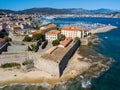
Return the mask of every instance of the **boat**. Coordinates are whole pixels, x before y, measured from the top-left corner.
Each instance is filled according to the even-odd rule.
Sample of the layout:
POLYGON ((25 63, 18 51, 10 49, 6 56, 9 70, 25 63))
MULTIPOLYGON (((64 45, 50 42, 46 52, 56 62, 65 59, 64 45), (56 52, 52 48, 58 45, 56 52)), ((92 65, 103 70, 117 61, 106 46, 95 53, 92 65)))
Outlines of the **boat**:
POLYGON ((106 36, 103 38, 108 39, 108 37, 106 36))

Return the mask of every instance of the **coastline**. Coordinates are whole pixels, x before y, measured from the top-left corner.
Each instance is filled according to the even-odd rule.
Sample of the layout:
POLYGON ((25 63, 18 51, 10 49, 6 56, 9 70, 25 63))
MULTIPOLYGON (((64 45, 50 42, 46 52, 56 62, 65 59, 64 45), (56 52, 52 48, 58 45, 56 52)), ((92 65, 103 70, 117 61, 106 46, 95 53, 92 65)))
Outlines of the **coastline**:
POLYGON ((82 56, 78 55, 78 50, 71 59, 69 63, 68 64, 68 65, 63 74, 62 77, 50 76, 52 75, 46 72, 37 70, 28 72, 27 73, 22 71, 22 70, 15 69, 13 70, 7 70, 9 71, 2 69, 0 69, 0 85, 8 85, 12 83, 17 83, 22 84, 27 83, 31 84, 34 83, 38 83, 47 82, 47 83, 52 85, 53 83, 53 85, 58 82, 70 80, 68 79, 72 79, 77 76, 81 74, 84 70, 85 70, 85 71, 89 69, 90 65, 90 63, 85 62, 81 62, 77 59, 80 58, 82 58, 82 56), (84 69, 82 72, 82 68, 84 68, 84 69))
POLYGON ((105 26, 103 27, 102 27, 95 29, 90 30, 90 33, 96 34, 97 33, 104 33, 112 30, 118 27, 114 26, 105 26))
MULTIPOLYGON (((0 86, 8 85, 17 83, 18 84, 31 84, 46 83, 50 84, 53 88, 54 87, 56 83, 60 82, 64 82, 75 78, 82 75, 83 76, 87 76, 83 79, 87 78, 91 79, 90 78, 97 75, 97 73, 102 72, 100 71, 104 68, 106 71, 108 67, 107 64, 106 66, 107 61, 104 61, 104 64, 101 60, 100 63, 98 60, 96 61, 95 62, 93 58, 82 55, 81 54, 80 52, 79 54, 79 50, 77 50, 69 62, 62 76, 62 77, 59 78, 55 76, 50 76, 52 75, 46 72, 37 70, 28 72, 24 72, 21 70, 16 69, 11 71, 12 70, 6 70, 0 69, 0 86), (94 73, 88 72, 91 70, 96 72, 94 73), (97 69, 92 69, 95 68, 97 69), (94 66, 95 65, 97 66, 94 66)), ((107 32, 117 27, 112 26, 108 26, 106 30, 105 27, 94 30, 93 33, 100 33, 107 32)), ((87 51, 89 51, 88 49, 87 51)))
POLYGON ((69 62, 68 65, 65 70, 62 76, 62 77, 59 78, 54 76, 50 76, 52 75, 43 71, 32 71, 25 73, 20 70, 7 71, 3 70, 0 69, 0 74, 1 72, 0 78, 1 82, 0 80, 0 86, 9 85, 13 85, 17 83, 18 84, 29 84, 27 85, 38 84, 46 83, 50 86, 49 87, 53 88, 57 83, 63 82, 65 83, 66 81, 73 80, 78 77, 83 76, 84 78, 80 81, 87 81, 92 78, 92 77, 97 75, 102 69, 107 70, 108 66, 106 64, 107 62, 104 57, 100 55, 101 56, 95 57, 90 55, 88 58, 86 55, 86 58, 83 54, 83 56, 79 54, 82 50, 78 49, 80 50, 77 50, 76 52, 69 62), (103 59, 102 61, 96 60, 94 59, 98 58, 103 59))

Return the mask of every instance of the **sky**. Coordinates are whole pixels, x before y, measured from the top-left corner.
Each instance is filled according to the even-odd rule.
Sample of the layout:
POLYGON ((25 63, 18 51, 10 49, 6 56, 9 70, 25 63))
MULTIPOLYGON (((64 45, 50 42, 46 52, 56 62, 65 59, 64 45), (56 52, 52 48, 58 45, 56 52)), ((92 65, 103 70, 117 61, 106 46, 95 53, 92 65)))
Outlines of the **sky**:
POLYGON ((22 10, 32 8, 46 7, 57 8, 82 8, 91 10, 96 9, 103 8, 112 9, 116 9, 120 10, 120 0, 0 0, 0 9, 5 9, 18 10, 22 10))

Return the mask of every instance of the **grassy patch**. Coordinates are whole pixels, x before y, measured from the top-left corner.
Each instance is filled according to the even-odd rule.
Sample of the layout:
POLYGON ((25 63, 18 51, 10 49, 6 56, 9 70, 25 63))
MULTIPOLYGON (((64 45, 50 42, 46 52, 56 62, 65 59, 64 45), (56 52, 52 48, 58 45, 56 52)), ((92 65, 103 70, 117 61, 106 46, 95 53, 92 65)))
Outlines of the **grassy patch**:
POLYGON ((1 68, 6 68, 17 67, 17 66, 20 67, 20 64, 18 63, 13 62, 11 63, 6 63, 1 65, 1 68))

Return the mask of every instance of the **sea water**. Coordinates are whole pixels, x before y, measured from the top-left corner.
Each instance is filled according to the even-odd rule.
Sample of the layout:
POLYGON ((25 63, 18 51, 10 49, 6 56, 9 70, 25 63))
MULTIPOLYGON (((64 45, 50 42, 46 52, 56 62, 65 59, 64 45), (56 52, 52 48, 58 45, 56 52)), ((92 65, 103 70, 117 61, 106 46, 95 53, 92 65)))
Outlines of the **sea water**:
MULTIPOLYGON (((108 71, 105 72, 98 77, 93 78, 93 79, 86 82, 81 82, 79 78, 76 78, 75 80, 67 82, 66 84, 62 85, 56 85, 52 90, 120 90, 120 19, 118 18, 57 18, 51 21, 51 22, 59 25, 60 24, 71 24, 70 22, 72 22, 72 24, 78 22, 99 23, 106 24, 106 25, 110 24, 118 27, 118 28, 105 33, 97 34, 100 39, 100 42, 96 45, 95 45, 93 49, 99 53, 103 54, 104 56, 113 58, 115 61, 115 63, 110 67, 108 71), (87 88, 90 84, 91 87, 87 88), (57 24, 56 21, 59 21, 57 24)), ((42 85, 12 85, 14 86, 9 86, 1 87, 0 90, 51 90, 45 87, 40 86, 42 85)))

